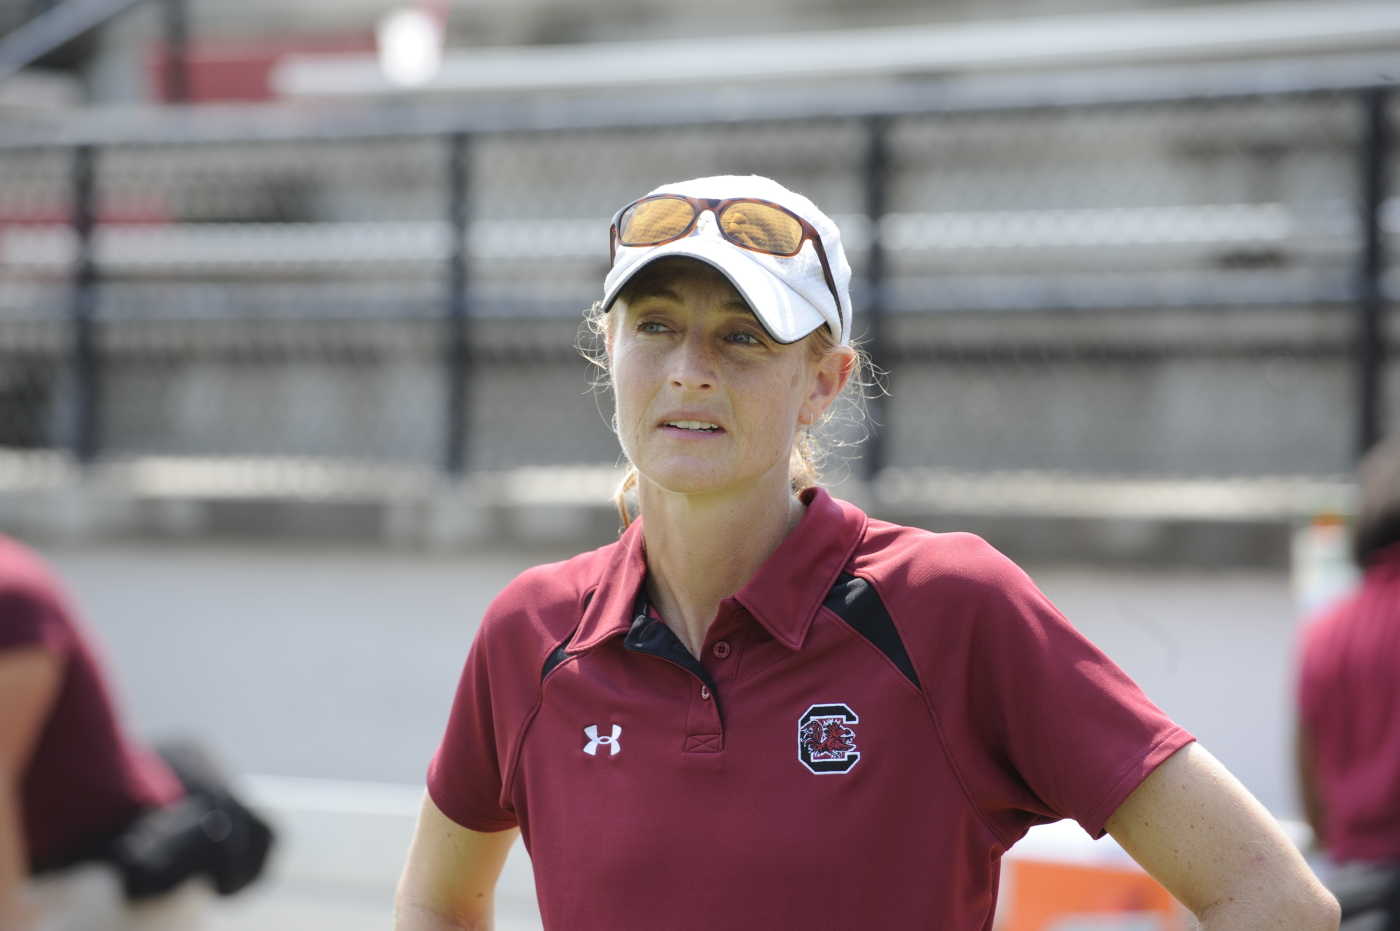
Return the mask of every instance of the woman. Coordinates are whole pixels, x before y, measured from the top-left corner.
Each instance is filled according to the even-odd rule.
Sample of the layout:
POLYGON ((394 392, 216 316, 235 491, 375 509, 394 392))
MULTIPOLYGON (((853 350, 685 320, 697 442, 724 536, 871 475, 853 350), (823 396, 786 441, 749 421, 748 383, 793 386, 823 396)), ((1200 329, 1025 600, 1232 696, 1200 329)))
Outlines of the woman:
POLYGON ((813 484, 807 438, 854 379, 848 268, 835 225, 808 200, 763 177, 717 177, 664 186, 620 212, 612 225, 614 262, 599 310, 622 447, 632 466, 639 514, 615 545, 524 573, 493 602, 469 656, 398 894, 399 929, 491 928, 493 885, 518 829, 531 851, 544 922, 549 929, 981 929, 992 921, 1000 856, 1032 825, 1073 816, 1094 836, 1108 831, 1211 929, 1335 929, 1337 908, 1259 803, 1063 619, 1017 568, 970 534, 933 534, 872 520, 813 484))
POLYGON ((70 928, 173 929, 196 926, 203 900, 195 887, 129 907, 123 899, 116 871, 106 864, 95 865, 114 837, 146 811, 176 805, 186 793, 166 763, 123 733, 89 634, 76 618, 59 581, 35 553, 14 540, 0 536, 0 931, 45 931, 70 928))
POLYGON ((186 881, 201 873, 221 895, 233 894, 258 876, 272 841, 270 829, 228 793, 215 766, 195 743, 168 744, 160 757, 125 733, 110 693, 99 653, 58 579, 37 554, 16 541, 0 535, 0 931, 172 931, 200 927, 208 893, 206 883, 186 881))
POLYGON ((1359 589, 1306 626, 1302 639, 1299 682, 1298 767, 1305 811, 1322 848, 1334 866, 1328 883, 1343 905, 1347 928, 1400 928, 1400 675, 1400 467, 1400 438, 1392 438, 1367 453, 1358 470, 1360 497, 1353 537, 1355 562, 1365 571, 1359 589))

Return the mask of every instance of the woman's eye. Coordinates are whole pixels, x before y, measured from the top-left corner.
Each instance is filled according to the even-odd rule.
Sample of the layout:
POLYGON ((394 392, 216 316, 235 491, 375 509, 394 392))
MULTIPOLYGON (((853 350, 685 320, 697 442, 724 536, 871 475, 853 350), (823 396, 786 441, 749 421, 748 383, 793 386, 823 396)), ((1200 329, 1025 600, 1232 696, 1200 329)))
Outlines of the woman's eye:
POLYGON ((654 333, 659 332, 663 332, 667 329, 664 324, 654 321, 646 321, 639 324, 638 328, 640 332, 654 333))
POLYGON ((740 332, 732 335, 731 339, 736 342, 743 344, 754 345, 761 345, 760 340, 753 334, 745 332, 740 332))

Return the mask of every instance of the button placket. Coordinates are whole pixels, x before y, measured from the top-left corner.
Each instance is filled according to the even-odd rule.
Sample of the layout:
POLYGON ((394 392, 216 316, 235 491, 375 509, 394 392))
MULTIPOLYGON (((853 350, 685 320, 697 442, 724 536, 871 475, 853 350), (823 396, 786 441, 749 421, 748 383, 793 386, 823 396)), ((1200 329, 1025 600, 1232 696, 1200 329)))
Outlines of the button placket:
POLYGON ((723 733, 717 696, 711 693, 709 682, 713 681, 708 670, 691 654, 664 622, 651 616, 640 608, 623 646, 630 651, 654 656, 679 668, 694 685, 690 687, 686 719, 684 751, 717 752, 723 750, 723 733))
POLYGON ((691 693, 692 697, 687 717, 686 738, 684 750, 688 752, 717 752, 723 750, 723 730, 715 697, 708 685, 701 684, 691 693))
POLYGON ((717 685, 724 688, 737 680, 740 662, 753 626, 752 615, 745 609, 739 608, 721 620, 714 632, 715 640, 709 643, 703 654, 703 662, 717 685))

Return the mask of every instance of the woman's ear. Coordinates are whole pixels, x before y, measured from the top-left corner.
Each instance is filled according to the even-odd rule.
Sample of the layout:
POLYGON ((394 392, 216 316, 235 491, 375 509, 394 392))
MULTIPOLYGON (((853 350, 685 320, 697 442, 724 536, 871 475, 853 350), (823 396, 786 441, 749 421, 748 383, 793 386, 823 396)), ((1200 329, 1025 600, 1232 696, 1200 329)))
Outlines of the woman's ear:
POLYGON ((798 416, 799 424, 810 425, 818 422, 846 386, 854 372, 856 361, 855 351, 848 346, 838 346, 816 363, 813 372, 812 390, 805 400, 798 416))

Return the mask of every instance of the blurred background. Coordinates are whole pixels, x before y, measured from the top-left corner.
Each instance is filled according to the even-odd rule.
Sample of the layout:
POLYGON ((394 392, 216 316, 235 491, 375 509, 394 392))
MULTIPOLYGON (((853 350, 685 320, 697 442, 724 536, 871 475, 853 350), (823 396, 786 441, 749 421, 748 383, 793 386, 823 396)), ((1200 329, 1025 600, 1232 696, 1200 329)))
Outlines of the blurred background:
MULTIPOLYGON (((1286 821, 1299 816, 1290 767, 1292 651, 1299 619, 1351 584, 1343 537, 1356 456, 1400 425, 1388 244, 1400 229, 1391 138, 1400 114, 1400 5, 1363 0, 1234 3, 1132 0, 710 0, 462 0, 396 5, 388 0, 0 0, 0 529, 36 544, 62 571, 108 645, 143 733, 206 735, 284 831, 273 880, 217 909, 217 928, 388 927, 390 894, 460 666, 485 605, 522 568, 608 542, 618 530, 608 496, 620 473, 609 399, 580 353, 582 312, 601 295, 611 213, 662 182, 714 173, 764 173, 810 196, 837 220, 854 270, 855 332, 886 375, 867 429, 845 426, 827 475, 834 492, 886 520, 982 534, 1024 565, 1064 611, 1286 821)), ((517 856, 507 880, 502 927, 534 928, 527 862, 517 856)))

